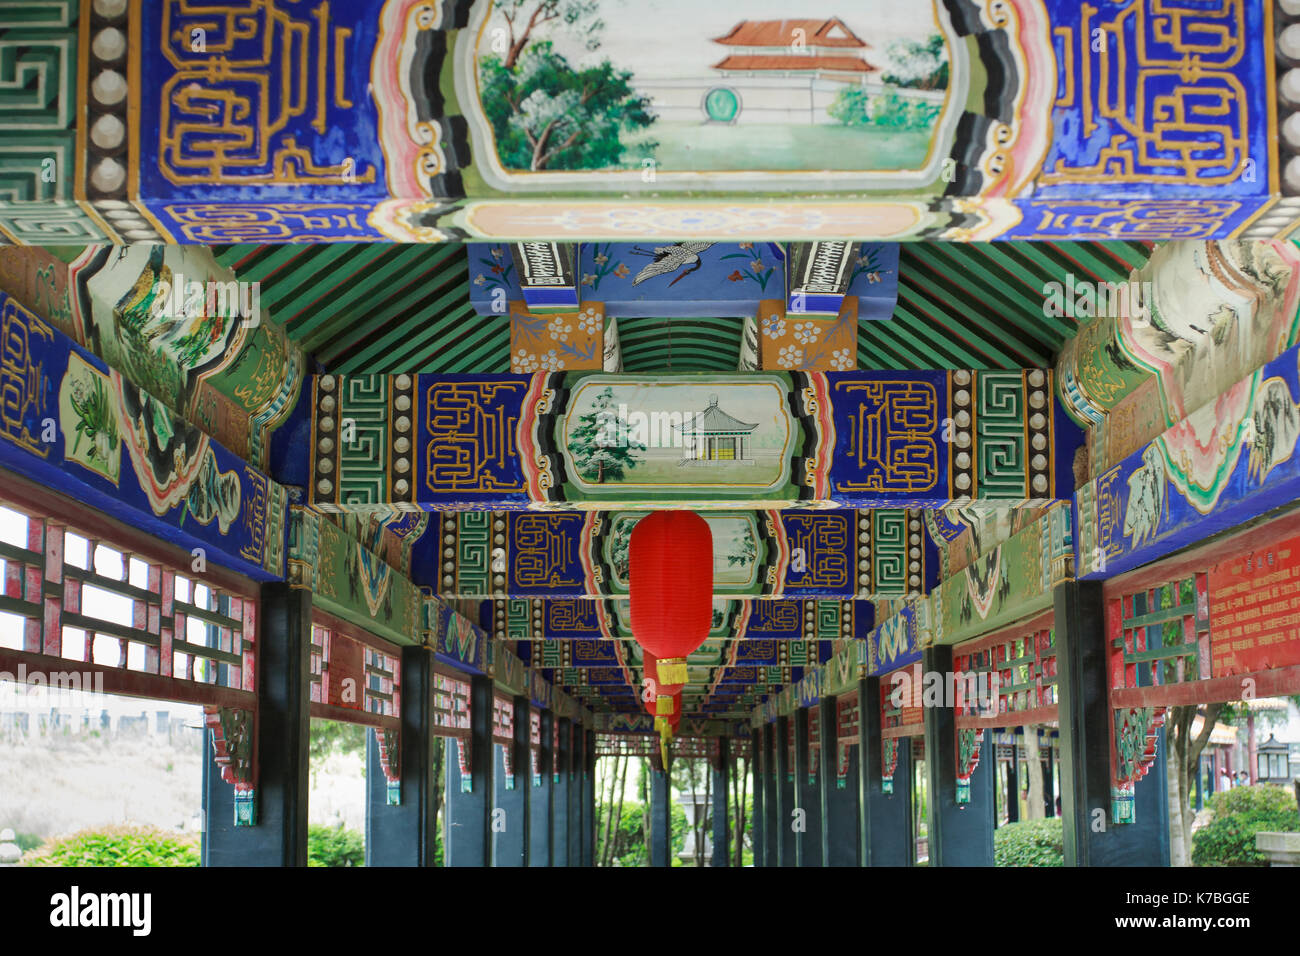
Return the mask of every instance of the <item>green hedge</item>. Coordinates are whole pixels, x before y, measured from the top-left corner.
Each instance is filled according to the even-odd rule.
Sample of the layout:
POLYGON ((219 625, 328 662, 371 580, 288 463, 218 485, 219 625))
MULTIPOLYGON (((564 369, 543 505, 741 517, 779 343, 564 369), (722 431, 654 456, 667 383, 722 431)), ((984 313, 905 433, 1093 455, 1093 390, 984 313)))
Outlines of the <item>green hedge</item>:
POLYGON ((361 832, 334 826, 317 824, 309 826, 308 841, 308 867, 360 867, 365 865, 364 837, 361 832))
POLYGON ((1043 866, 1064 866, 1062 823, 1059 817, 1009 823, 997 829, 994 834, 994 846, 995 864, 999 866, 1030 867, 1043 866))
POLYGON ((1211 822, 1193 834, 1192 863, 1198 866, 1267 866, 1267 858, 1256 850, 1256 834, 1260 832, 1300 832, 1300 811, 1290 790, 1274 784, 1260 784, 1247 787, 1238 787, 1212 795, 1206 803, 1214 813, 1211 822))
POLYGON ((172 866, 191 867, 200 865, 200 850, 197 838, 152 828, 119 826, 87 830, 64 837, 48 839, 41 847, 26 854, 22 861, 23 865, 61 867, 168 867, 172 866))

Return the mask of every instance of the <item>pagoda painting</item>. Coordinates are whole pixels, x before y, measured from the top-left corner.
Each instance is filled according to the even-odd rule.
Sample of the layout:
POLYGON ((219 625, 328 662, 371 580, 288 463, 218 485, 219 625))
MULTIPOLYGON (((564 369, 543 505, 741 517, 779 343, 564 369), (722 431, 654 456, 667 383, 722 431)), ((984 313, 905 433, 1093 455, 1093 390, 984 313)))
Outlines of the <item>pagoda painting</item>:
POLYGON ((756 423, 743 422, 719 408, 718 395, 710 395, 709 406, 694 416, 689 425, 682 426, 686 455, 683 459, 683 463, 741 462, 746 460, 746 438, 758 427, 756 423))

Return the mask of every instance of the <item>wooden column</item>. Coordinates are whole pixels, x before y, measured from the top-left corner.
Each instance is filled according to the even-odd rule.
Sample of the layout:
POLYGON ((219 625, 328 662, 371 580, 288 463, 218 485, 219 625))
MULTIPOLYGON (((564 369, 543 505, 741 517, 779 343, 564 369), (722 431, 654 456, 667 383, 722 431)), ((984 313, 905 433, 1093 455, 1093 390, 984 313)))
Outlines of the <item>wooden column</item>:
POLYGON ((797 854, 797 835, 793 829, 795 802, 795 790, 788 743, 791 717, 783 716, 776 719, 774 738, 776 777, 776 845, 777 865, 781 867, 794 867, 798 865, 797 854))
POLYGON ((793 787, 794 798, 793 807, 804 812, 802 830, 794 832, 796 851, 796 867, 818 867, 822 865, 823 822, 821 810, 821 791, 822 777, 817 766, 811 760, 809 738, 810 709, 800 708, 793 716, 795 731, 795 769, 793 787))
POLYGON ((583 826, 582 835, 583 839, 581 865, 589 867, 594 865, 596 814, 595 785, 596 751, 595 730, 583 730, 584 749, 583 772, 583 826))
POLYGON ((311 592, 278 582, 262 586, 259 614, 257 681, 256 826, 234 826, 234 787, 223 780, 213 758, 211 732, 206 732, 204 770, 204 827, 201 854, 204 866, 306 866, 309 779, 308 750, 310 726, 309 653, 311 629, 311 592))
POLYGON ((750 811, 754 867, 766 866, 765 847, 766 822, 765 817, 765 800, 766 772, 760 772, 760 762, 763 767, 767 766, 766 756, 764 752, 765 728, 755 728, 751 735, 749 767, 751 776, 750 793, 751 806, 750 811))
POLYGON ((765 866, 776 867, 780 865, 780 855, 779 850, 782 834, 780 796, 780 778, 777 760, 777 723, 773 721, 764 727, 766 753, 765 768, 765 866))
POLYGON ((571 721, 567 718, 559 718, 558 746, 554 758, 553 770, 552 813, 552 867, 569 867, 570 777, 571 755, 571 721))
POLYGON ((548 711, 542 711, 540 726, 540 755, 537 779, 533 778, 530 753, 527 771, 527 783, 529 790, 529 840, 528 867, 548 867, 552 865, 552 788, 553 756, 551 744, 552 738, 552 714, 548 711))
POLYGON ((392 807, 387 804, 388 783, 381 766, 378 745, 373 731, 367 731, 367 796, 365 849, 367 866, 434 866, 436 828, 433 813, 437 782, 434 776, 433 747, 440 745, 432 730, 433 653, 425 646, 403 647, 401 658, 400 804, 392 807))
POLYGON ((492 719, 492 680, 485 676, 474 676, 471 680, 471 698, 470 707, 471 733, 468 743, 470 750, 470 789, 465 791, 455 744, 450 742, 445 763, 447 787, 444 835, 444 862, 447 867, 486 866, 490 859, 490 832, 493 746, 491 737, 492 719))
POLYGON ((491 858, 493 867, 521 867, 527 865, 528 836, 528 801, 531 779, 527 748, 528 698, 516 697, 512 700, 513 713, 510 761, 511 778, 507 776, 506 745, 493 742, 493 784, 494 798, 490 824, 491 836, 491 858))
POLYGON ((1166 742, 1162 728, 1155 763, 1136 787, 1135 823, 1115 824, 1110 818, 1111 796, 1111 758, 1109 685, 1106 657, 1105 620, 1101 583, 1089 581, 1060 584, 1055 590, 1055 632, 1057 645, 1062 823, 1066 866, 1169 866, 1167 787, 1164 767, 1166 742))
MULTIPOLYGON (((928 836, 930 866, 993 866, 993 766, 996 761, 990 730, 977 731, 980 744, 979 762, 970 779, 969 803, 957 803, 957 759, 958 737, 954 708, 946 706, 926 706, 924 710, 927 773, 929 784, 930 827, 928 836)), ((945 686, 952 671, 953 652, 951 646, 936 646, 924 650, 923 673, 943 675, 945 686)))
MULTIPOLYGON (((1006 801, 1008 823, 1019 822, 1019 763, 1018 754, 1019 748, 1015 741, 1015 728, 1008 728, 1012 733, 1012 758, 1009 767, 1005 797, 1006 801)), ((988 756, 996 761, 996 754, 991 752, 988 756)), ((995 761, 990 767, 996 771, 998 765, 995 761)), ((1033 728, 1026 728, 1027 733, 1033 728)), ((995 744, 992 750, 996 750, 995 744)))
POLYGON ((711 779, 712 849, 711 867, 730 867, 730 840, 731 828, 729 790, 731 757, 729 748, 730 740, 723 736, 718 742, 718 752, 710 767, 711 779))
POLYGON ((651 845, 649 849, 650 865, 654 867, 671 867, 671 790, 669 773, 665 770, 651 769, 650 789, 651 793, 651 845))
POLYGON ((838 710, 836 697, 829 697, 820 701, 822 736, 819 771, 821 803, 822 835, 822 866, 851 867, 859 865, 859 817, 857 763, 859 747, 848 747, 848 771, 841 788, 839 775, 838 710))
POLYGON ((568 866, 577 867, 581 865, 581 850, 583 823, 582 816, 582 784, 583 740, 581 727, 570 719, 568 726, 569 763, 567 800, 568 818, 568 866))
POLYGON ((858 681, 859 709, 858 781, 860 860, 863 866, 912 866, 914 854, 914 838, 911 806, 912 798, 912 772, 910 742, 907 738, 900 738, 892 793, 884 793, 882 779, 882 748, 879 676, 858 681))

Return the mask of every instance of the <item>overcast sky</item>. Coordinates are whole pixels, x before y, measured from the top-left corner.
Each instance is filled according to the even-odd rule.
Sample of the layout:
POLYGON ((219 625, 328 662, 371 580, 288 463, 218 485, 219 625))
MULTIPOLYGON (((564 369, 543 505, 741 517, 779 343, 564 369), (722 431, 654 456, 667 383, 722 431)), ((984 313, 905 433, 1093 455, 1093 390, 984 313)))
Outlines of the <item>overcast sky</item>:
POLYGON ((639 79, 710 75, 710 68, 726 54, 728 49, 712 41, 726 34, 740 21, 796 18, 819 19, 837 16, 871 47, 865 54, 874 65, 885 66, 883 52, 890 41, 904 37, 920 39, 937 30, 932 3, 921 0, 841 0, 823 3, 818 0, 617 0, 600 0, 600 17, 605 21, 601 49, 588 55, 581 45, 566 39, 559 24, 550 24, 545 35, 575 64, 584 59, 599 61, 607 57, 618 67, 633 70, 639 79))

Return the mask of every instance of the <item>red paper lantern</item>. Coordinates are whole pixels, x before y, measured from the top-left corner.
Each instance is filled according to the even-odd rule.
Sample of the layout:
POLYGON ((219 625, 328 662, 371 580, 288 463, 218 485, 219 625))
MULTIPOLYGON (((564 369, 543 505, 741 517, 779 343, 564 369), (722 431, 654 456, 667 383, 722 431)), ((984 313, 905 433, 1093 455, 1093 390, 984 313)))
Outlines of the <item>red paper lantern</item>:
POLYGON ((713 577, 713 552, 711 532, 706 521, 692 511, 656 511, 639 520, 633 529, 629 544, 629 584, 630 614, 633 636, 644 650, 656 658, 657 689, 660 696, 673 696, 687 681, 687 657, 706 640, 712 623, 713 577))

